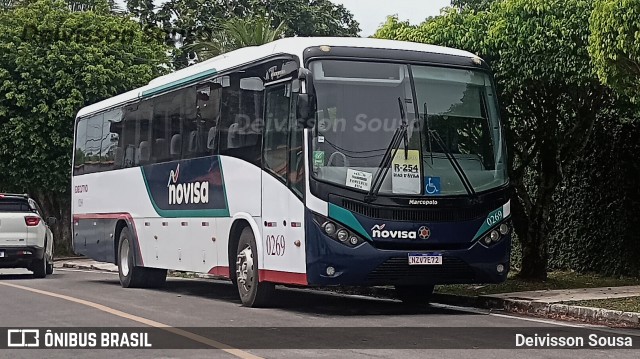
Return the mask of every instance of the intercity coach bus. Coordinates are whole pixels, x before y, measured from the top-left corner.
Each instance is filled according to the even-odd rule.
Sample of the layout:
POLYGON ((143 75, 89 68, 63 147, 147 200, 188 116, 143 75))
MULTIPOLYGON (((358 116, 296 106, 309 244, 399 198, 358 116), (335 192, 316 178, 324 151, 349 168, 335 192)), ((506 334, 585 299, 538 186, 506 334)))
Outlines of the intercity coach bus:
POLYGON ((483 60, 468 52, 430 45, 364 38, 287 38, 261 46, 242 48, 153 80, 148 85, 89 106, 79 111, 75 125, 72 190, 73 250, 92 258, 117 264, 122 287, 152 287, 164 285, 168 269, 203 273, 232 280, 244 306, 268 306, 276 284, 295 286, 395 286, 398 298, 409 304, 427 303, 435 285, 461 283, 497 283, 507 279, 512 230, 504 137, 491 70, 483 60))

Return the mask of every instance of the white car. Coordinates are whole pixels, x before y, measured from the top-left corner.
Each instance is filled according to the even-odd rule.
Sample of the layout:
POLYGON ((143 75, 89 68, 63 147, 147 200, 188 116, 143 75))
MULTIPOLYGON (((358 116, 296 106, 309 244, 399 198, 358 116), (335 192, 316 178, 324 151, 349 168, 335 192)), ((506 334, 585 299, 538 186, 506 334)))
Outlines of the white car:
POLYGON ((41 209, 34 200, 25 195, 17 194, 0 194, 0 268, 25 268, 33 272, 35 278, 43 278, 53 273, 53 236, 49 226, 57 221, 54 217, 44 220, 41 209))

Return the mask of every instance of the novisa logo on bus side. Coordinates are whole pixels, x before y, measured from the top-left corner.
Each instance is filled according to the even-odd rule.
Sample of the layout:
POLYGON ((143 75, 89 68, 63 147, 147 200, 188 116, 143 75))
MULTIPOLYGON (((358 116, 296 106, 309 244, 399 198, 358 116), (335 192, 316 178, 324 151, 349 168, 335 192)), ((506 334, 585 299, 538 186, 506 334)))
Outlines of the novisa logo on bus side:
POLYGON ((386 225, 382 224, 383 225, 374 225, 372 228, 372 238, 382 238, 387 239, 385 238, 402 239, 416 239, 417 234, 416 231, 411 231, 389 230, 384 229, 386 225))
POLYGON ((178 184, 180 170, 180 166, 178 163, 176 170, 171 170, 169 175, 168 188, 169 193, 168 200, 170 205, 181 204, 197 204, 201 203, 205 204, 209 202, 209 181, 182 183, 178 184))

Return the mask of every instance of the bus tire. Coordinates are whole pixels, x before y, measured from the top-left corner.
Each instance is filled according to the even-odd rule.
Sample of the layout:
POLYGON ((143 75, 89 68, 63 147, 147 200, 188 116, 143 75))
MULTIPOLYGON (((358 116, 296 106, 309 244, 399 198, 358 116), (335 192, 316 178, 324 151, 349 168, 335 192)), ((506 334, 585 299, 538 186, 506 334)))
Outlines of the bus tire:
POLYGON ((256 242, 250 227, 244 227, 239 237, 236 259, 236 278, 238 291, 243 306, 250 307, 263 307, 268 306, 274 294, 275 286, 273 283, 259 281, 258 261, 257 248, 256 242))
POLYGON ((118 269, 121 286, 125 288, 137 288, 142 287, 143 281, 143 268, 134 265, 134 256, 133 258, 134 250, 133 245, 128 227, 124 227, 120 232, 118 250, 118 269))
POLYGON ((434 289, 434 285, 425 285, 407 286, 403 286, 395 285, 395 291, 397 298, 401 300, 405 304, 409 306, 424 306, 428 305, 431 298, 433 294, 434 289))

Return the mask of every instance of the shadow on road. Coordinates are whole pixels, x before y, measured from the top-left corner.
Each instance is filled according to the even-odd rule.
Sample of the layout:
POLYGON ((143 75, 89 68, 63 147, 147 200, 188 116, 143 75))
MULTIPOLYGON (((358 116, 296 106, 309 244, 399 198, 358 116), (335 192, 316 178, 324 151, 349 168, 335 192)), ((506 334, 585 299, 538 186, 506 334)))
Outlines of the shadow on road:
POLYGON ((9 280, 18 280, 33 279, 33 274, 29 273, 22 273, 18 274, 0 274, 0 281, 9 280))
MULTIPOLYGON (((333 316, 378 316, 428 314, 453 315, 460 314, 465 316, 474 314, 440 307, 428 306, 421 308, 408 307, 399 301, 369 297, 359 297, 339 295, 331 293, 306 289, 303 290, 278 286, 275 296, 274 302, 270 307, 288 311, 309 314, 333 316)), ((177 279, 173 278, 167 281, 166 286, 161 289, 147 289, 160 293, 170 293, 174 295, 192 296, 241 304, 236 289, 230 282, 198 280, 177 279)), ((117 277, 112 280, 94 280, 92 282, 121 287, 117 277)))

